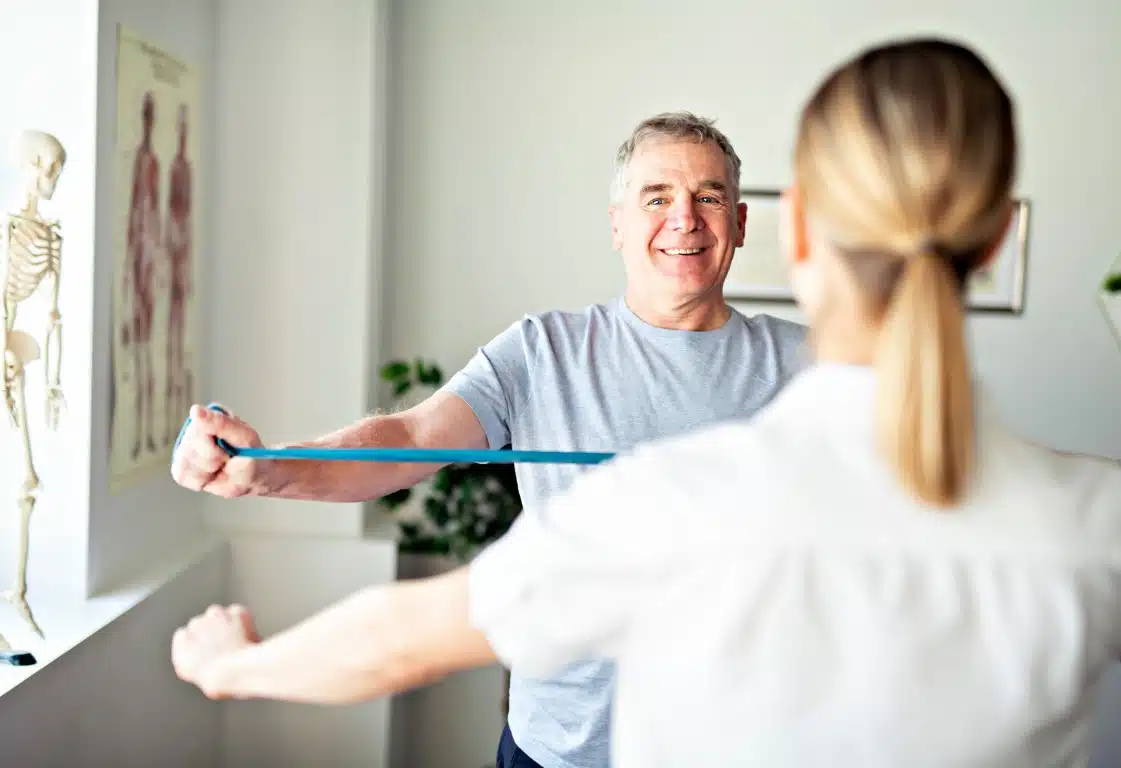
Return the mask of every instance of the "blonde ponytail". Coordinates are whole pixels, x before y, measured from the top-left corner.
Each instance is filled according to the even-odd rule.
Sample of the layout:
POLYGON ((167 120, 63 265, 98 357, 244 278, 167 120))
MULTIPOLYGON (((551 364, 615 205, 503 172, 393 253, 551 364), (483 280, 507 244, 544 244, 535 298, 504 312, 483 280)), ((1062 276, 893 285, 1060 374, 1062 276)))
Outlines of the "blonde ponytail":
POLYGON ((922 502, 945 508, 957 504, 966 492, 973 461, 974 418, 971 375, 964 332, 965 318, 960 285, 949 260, 931 251, 906 259, 906 265, 883 317, 876 360, 878 381, 877 431, 880 447, 904 487, 922 502))
POLYGON ((806 215, 830 250, 847 258, 862 315, 877 332, 875 356, 878 385, 876 424, 879 447, 900 484, 916 499, 935 507, 953 507, 967 495, 974 459, 974 405, 965 331, 964 284, 998 245, 1008 221, 1018 154, 1013 102, 987 63, 965 45, 937 38, 916 38, 869 47, 835 69, 821 84, 803 108, 795 149, 796 184, 806 215))

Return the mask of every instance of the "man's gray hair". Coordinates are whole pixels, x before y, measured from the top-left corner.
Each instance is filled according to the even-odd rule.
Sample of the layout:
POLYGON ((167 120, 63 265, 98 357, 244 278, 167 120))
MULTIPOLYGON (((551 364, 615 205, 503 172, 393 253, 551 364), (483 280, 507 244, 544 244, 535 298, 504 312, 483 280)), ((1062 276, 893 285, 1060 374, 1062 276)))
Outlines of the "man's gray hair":
POLYGON ((636 127, 629 138, 622 144, 617 152, 611 194, 612 202, 620 202, 624 197, 628 181, 627 170, 635 151, 642 142, 653 139, 670 140, 692 140, 698 143, 715 142, 724 153, 727 178, 732 187, 728 192, 738 201, 740 179, 741 161, 727 137, 714 127, 714 120, 699 117, 689 112, 681 111, 663 113, 644 120, 636 127))

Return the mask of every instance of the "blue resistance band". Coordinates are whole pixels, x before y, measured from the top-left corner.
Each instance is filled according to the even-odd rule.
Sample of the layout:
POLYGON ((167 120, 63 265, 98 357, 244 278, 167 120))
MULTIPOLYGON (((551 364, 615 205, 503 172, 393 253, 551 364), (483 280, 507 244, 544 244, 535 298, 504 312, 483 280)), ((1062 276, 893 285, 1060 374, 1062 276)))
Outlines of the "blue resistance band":
MULTIPOLYGON (((251 448, 231 446, 226 440, 216 439, 218 444, 229 456, 262 459, 340 460, 374 462, 412 463, 530 463, 595 465, 614 459, 615 454, 608 452, 542 451, 528 450, 403 449, 393 448, 322 448, 300 447, 274 448, 251 448)), ((188 416, 175 443, 176 449, 190 421, 188 416)), ((209 404, 208 409, 225 414, 229 413, 218 404, 209 404)))

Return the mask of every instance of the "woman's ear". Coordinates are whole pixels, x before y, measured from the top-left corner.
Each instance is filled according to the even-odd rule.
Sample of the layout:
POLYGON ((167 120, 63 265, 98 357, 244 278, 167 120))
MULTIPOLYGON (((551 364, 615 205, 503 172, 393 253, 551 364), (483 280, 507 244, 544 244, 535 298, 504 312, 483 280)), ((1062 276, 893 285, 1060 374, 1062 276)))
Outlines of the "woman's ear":
POLYGON ((809 252, 803 200, 797 184, 793 184, 783 192, 780 202, 780 237, 787 260, 794 266, 805 261, 809 252))

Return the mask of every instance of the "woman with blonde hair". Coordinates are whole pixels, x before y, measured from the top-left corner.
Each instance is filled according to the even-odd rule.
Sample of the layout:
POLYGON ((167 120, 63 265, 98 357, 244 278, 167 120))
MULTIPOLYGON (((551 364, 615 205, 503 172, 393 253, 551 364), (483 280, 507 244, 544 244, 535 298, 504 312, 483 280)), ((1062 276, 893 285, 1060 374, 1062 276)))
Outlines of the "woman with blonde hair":
POLYGON ((814 361, 759 416, 648 445, 582 476, 567 493, 523 514, 509 534, 462 570, 431 580, 371 588, 265 641, 258 640, 244 608, 214 609, 175 634, 173 656, 178 674, 212 696, 342 703, 392 693, 461 669, 500 661, 541 676, 579 659, 610 658, 619 662, 611 751, 616 766, 1084 766, 1096 693, 1121 644, 1121 468, 1108 460, 1061 455, 1021 440, 1005 428, 972 381, 964 324, 965 283, 990 259, 1010 224, 1017 151, 1013 104, 987 65, 966 47, 929 38, 884 45, 863 52, 831 73, 808 101, 798 126, 794 183, 786 196, 788 245, 796 294, 812 326, 814 361))

